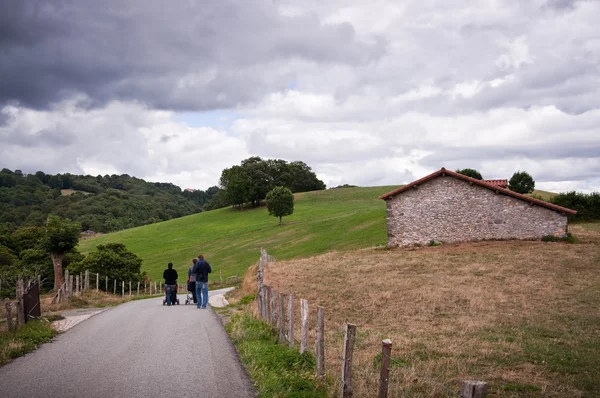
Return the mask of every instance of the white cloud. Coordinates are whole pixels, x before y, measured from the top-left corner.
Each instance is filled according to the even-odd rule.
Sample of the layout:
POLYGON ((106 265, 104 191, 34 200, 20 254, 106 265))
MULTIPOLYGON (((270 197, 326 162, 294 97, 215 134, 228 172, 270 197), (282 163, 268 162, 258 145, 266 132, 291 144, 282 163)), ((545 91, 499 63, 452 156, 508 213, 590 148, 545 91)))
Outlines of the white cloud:
MULTIPOLYGON (((278 0, 275 4, 261 0, 241 27, 213 20, 201 40, 195 40, 193 26, 201 26, 202 14, 187 18, 177 8, 159 16, 147 11, 156 21, 177 20, 174 30, 133 29, 132 44, 153 53, 139 65, 133 53, 126 60, 138 72, 117 83, 105 75, 87 91, 90 95, 47 105, 43 112, 10 102, 0 115, 0 153, 5 167, 54 172, 125 173, 158 181, 171 181, 183 187, 206 188, 217 183, 221 170, 251 155, 306 161, 328 185, 353 184, 372 185, 405 183, 439 168, 478 168, 486 178, 507 178, 518 169, 527 169, 537 181, 537 188, 552 190, 600 190, 600 28, 600 1, 494 1, 468 2, 453 0, 439 2, 374 0, 368 3, 357 1, 278 0), (204 114, 192 128, 181 120, 193 118, 193 112, 221 108, 213 116, 204 114), (146 37, 159 37, 155 53, 146 37), (176 112, 157 109, 184 109, 186 119, 176 112), (114 94, 115 85, 125 91, 114 94)), ((242 11, 252 3, 227 1, 228 10, 242 11)), ((119 59, 121 52, 102 47, 102 54, 119 59)))

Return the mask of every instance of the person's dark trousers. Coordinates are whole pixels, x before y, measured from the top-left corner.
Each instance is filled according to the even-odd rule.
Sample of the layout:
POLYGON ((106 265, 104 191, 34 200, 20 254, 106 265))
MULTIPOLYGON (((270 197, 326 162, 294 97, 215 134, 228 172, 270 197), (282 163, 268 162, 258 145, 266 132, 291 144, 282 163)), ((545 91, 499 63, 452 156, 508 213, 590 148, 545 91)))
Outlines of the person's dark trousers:
POLYGON ((195 290, 196 290, 197 303, 197 307, 198 309, 201 308, 201 302, 202 294, 201 289, 203 284, 200 282, 196 282, 195 290))
POLYGON ((176 285, 169 285, 165 284, 165 289, 167 305, 175 304, 175 302, 172 303, 171 297, 176 288, 176 285))
POLYGON ((202 308, 206 308, 208 301, 208 282, 202 282, 201 285, 202 296, 198 298, 202 300, 202 308))
POLYGON ((196 286, 196 282, 188 282, 188 290, 192 292, 193 298, 193 303, 195 304, 197 303, 196 286))

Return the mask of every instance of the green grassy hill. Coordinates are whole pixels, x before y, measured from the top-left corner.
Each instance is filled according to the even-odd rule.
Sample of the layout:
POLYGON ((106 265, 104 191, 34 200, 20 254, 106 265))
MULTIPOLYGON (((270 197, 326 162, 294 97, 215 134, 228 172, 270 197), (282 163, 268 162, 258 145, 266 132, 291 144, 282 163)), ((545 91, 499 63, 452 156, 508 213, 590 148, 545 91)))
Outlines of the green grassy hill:
POLYGON ((230 208, 215 210, 154 224, 103 235, 80 243, 80 250, 86 254, 98 244, 113 242, 120 242, 144 260, 142 267, 153 280, 160 280, 168 262, 172 261, 178 272, 186 272, 193 257, 203 253, 213 268, 213 279, 218 278, 219 269, 223 271, 223 277, 237 274, 242 275, 248 267, 258 260, 260 248, 264 247, 271 254, 280 260, 317 255, 333 250, 349 250, 387 244, 387 234, 384 201, 377 199, 379 195, 389 192, 397 186, 332 189, 296 194, 294 215, 284 218, 284 226, 278 226, 278 218, 269 215, 266 208, 238 210, 230 208))
POLYGON ((265 207, 240 211, 229 208, 206 212, 159 223, 103 235, 80 243, 80 250, 85 253, 90 251, 98 244, 113 242, 123 243, 144 260, 142 267, 153 280, 159 280, 168 262, 173 262, 178 272, 185 272, 191 263, 191 258, 203 253, 213 268, 213 279, 218 278, 218 272, 222 269, 224 277, 237 274, 242 275, 248 267, 258 260, 260 248, 264 247, 271 254, 279 259, 313 256, 333 250, 349 250, 385 244, 387 237, 385 213, 385 202, 376 198, 398 186, 388 187, 345 188, 296 194, 294 215, 284 218, 284 226, 278 226, 278 218, 269 215, 265 207))

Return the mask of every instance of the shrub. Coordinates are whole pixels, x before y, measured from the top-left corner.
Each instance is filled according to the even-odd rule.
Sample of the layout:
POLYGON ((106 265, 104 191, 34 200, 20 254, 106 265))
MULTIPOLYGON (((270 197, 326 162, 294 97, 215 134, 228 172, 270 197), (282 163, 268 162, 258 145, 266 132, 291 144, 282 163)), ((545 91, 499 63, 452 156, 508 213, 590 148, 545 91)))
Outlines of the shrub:
POLYGON ((565 193, 561 193, 555 196, 551 199, 551 203, 577 211, 577 215, 569 215, 569 220, 576 221, 585 221, 600 220, 600 192, 595 192, 588 194, 573 191, 565 193))
POLYGON ((465 168, 467 169, 457 170, 456 172, 463 175, 479 180, 483 180, 482 174, 477 171, 477 170, 469 168, 465 168))
POLYGON ((568 233, 566 234, 568 235, 560 237, 552 235, 546 235, 541 238, 542 241, 547 242, 560 242, 575 243, 578 241, 577 240, 572 234, 568 233))

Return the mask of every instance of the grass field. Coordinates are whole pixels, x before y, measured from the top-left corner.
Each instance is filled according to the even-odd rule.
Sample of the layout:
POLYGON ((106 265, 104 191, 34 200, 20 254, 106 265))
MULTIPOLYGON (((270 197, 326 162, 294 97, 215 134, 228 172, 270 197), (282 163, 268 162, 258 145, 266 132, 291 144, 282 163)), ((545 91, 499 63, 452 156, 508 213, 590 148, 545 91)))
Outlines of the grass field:
POLYGON ((173 262, 178 272, 186 272, 193 257, 203 253, 213 268, 213 280, 222 269, 224 277, 237 274, 241 276, 249 266, 258 260, 260 248, 264 247, 277 258, 288 259, 325 253, 331 250, 348 250, 386 244, 385 202, 376 198, 396 187, 345 188, 296 194, 294 215, 283 218, 284 225, 279 227, 277 217, 269 216, 266 208, 238 210, 228 208, 211 211, 132 229, 104 235, 80 242, 80 250, 85 253, 90 251, 99 243, 120 242, 144 260, 142 267, 152 279, 159 280, 169 261, 173 262))
POLYGON ((258 260, 260 247, 264 247, 278 259, 288 259, 318 255, 333 250, 344 251, 386 244, 387 237, 385 211, 385 202, 376 198, 398 186, 333 189, 296 194, 294 215, 284 218, 284 226, 279 226, 277 217, 269 216, 266 207, 240 210, 228 208, 211 211, 91 238, 80 242, 80 250, 85 253, 90 251, 99 243, 120 242, 144 260, 142 267, 153 280, 160 280, 168 262, 173 262, 178 272, 187 272, 191 259, 202 253, 213 267, 213 281, 218 277, 218 272, 222 270, 224 277, 237 274, 241 277, 248 267, 258 260))
POLYGON ((546 191, 536 190, 530 195, 541 198, 542 200, 549 201, 555 196, 558 195, 555 193, 546 191))
MULTIPOLYGON (((390 397, 442 397, 458 395, 460 381, 469 379, 484 380, 490 384, 490 396, 509 397, 600 397, 600 228, 600 224, 573 225, 570 230, 580 241, 576 244, 535 242, 529 241, 484 242, 405 250, 366 249, 343 253, 330 253, 312 258, 270 263, 265 271, 265 282, 278 291, 309 300, 313 325, 316 304, 326 307, 326 368, 331 380, 339 381, 345 322, 356 323, 358 332, 354 355, 354 396, 376 396, 382 338, 391 338, 393 343, 390 397)), ((241 289, 253 291, 247 287, 254 284, 254 275, 248 275, 241 289)), ((296 326, 301 315, 296 307, 296 326)), ((339 389, 339 383, 333 383, 333 390, 339 389)))

